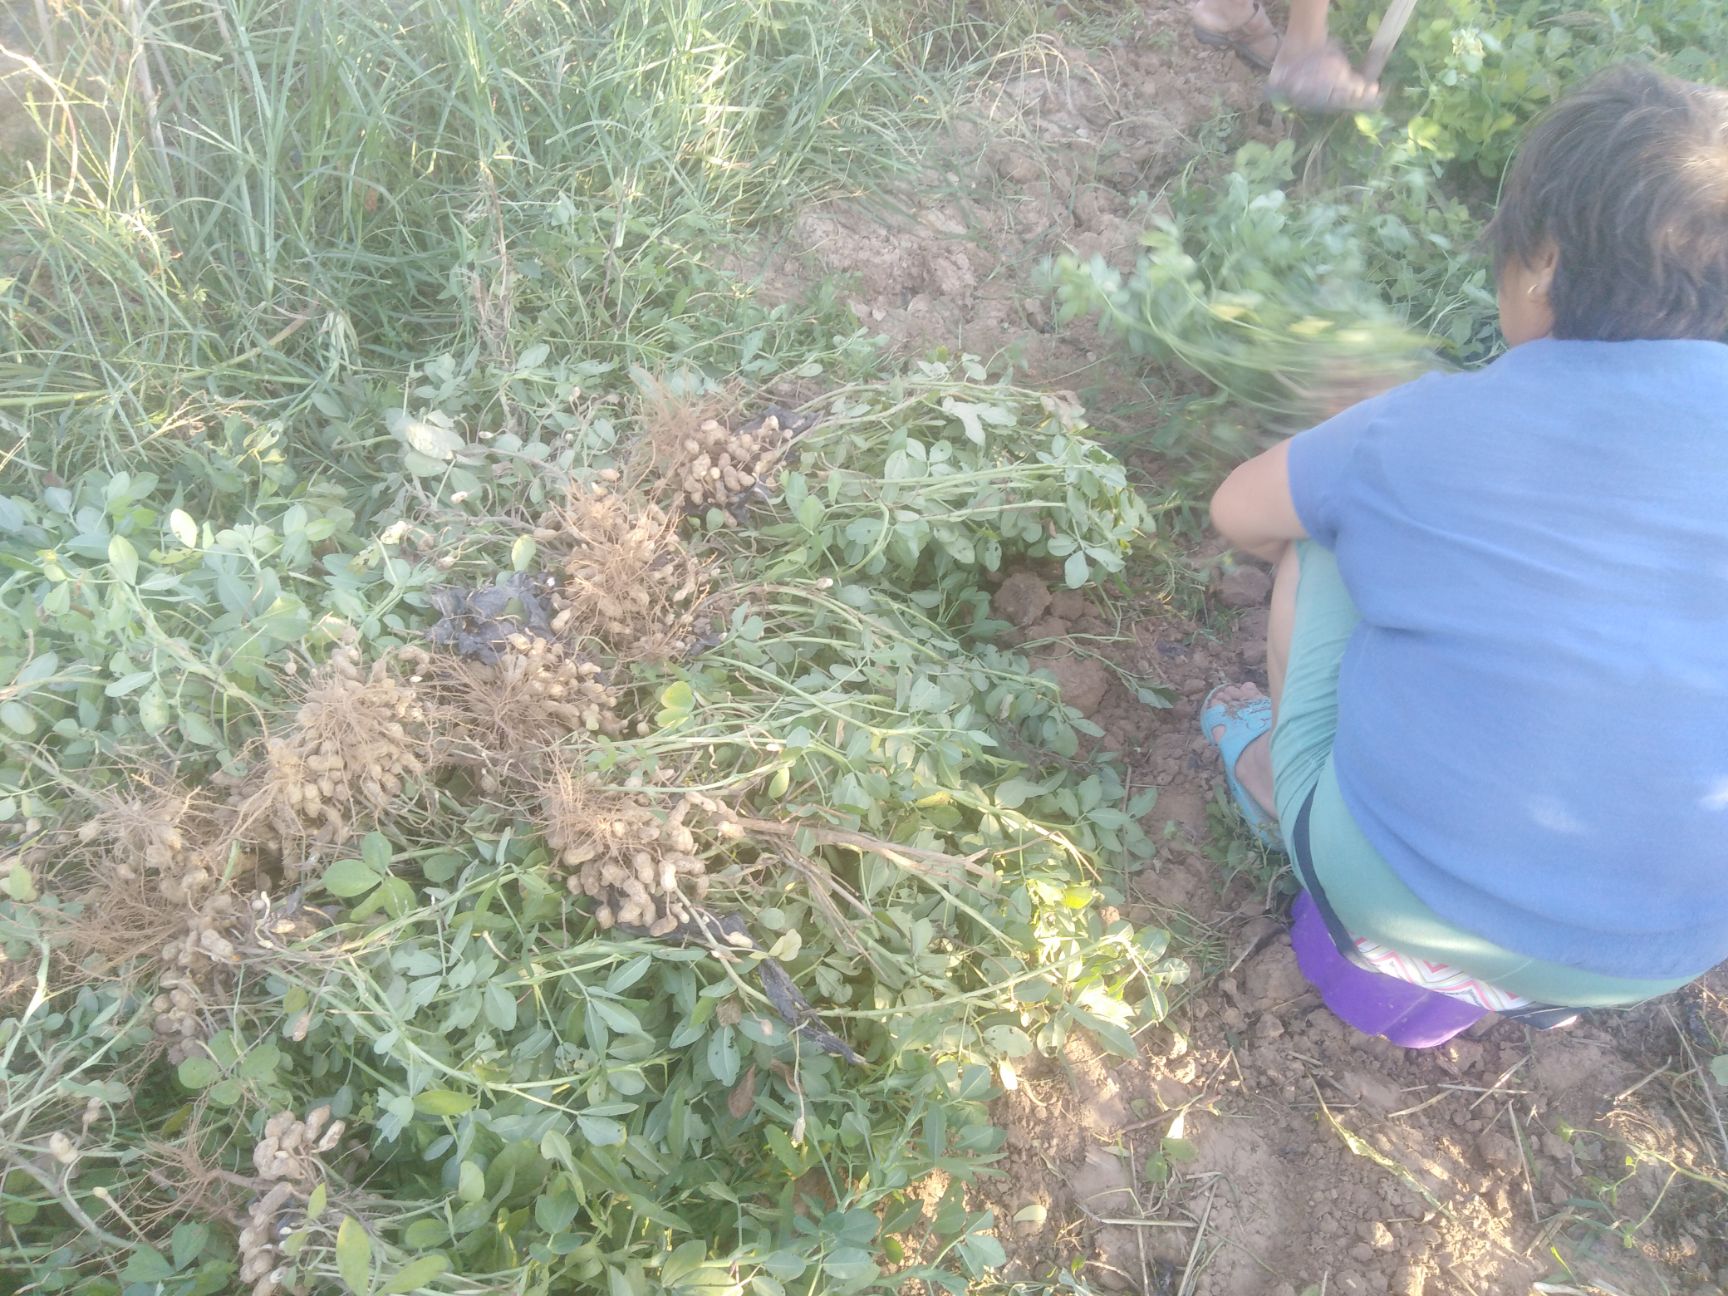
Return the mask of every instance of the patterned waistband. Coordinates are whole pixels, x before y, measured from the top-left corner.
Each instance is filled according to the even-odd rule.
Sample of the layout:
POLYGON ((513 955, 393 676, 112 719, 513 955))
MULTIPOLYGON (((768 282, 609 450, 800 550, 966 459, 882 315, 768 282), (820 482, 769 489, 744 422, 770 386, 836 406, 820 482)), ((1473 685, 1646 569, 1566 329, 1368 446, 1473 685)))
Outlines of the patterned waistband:
POLYGON ((1472 1004, 1487 1011, 1505 1014, 1533 1006, 1533 1001, 1502 989, 1452 966, 1409 956, 1366 938, 1356 937, 1354 941, 1355 949, 1372 971, 1472 1004))

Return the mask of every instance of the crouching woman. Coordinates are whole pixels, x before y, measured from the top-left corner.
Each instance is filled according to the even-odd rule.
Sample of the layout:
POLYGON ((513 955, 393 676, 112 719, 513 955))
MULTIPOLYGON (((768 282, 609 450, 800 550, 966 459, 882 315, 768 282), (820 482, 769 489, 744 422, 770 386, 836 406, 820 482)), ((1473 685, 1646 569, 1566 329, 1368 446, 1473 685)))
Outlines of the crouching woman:
POLYGON ((1436 1044, 1488 1009, 1552 1020, 1557 1010, 1630 1005, 1684 985, 1728 956, 1728 92, 1637 69, 1618 69, 1557 104, 1521 144, 1490 228, 1506 354, 1478 372, 1428 376, 1360 404, 1236 468, 1211 501, 1214 525, 1236 548, 1274 563, 1267 696, 1249 684, 1216 690, 1201 723, 1222 754, 1233 795, 1259 834, 1289 850, 1304 889, 1296 910, 1298 956, 1333 1008, 1356 1025, 1408 1045, 1436 1044))

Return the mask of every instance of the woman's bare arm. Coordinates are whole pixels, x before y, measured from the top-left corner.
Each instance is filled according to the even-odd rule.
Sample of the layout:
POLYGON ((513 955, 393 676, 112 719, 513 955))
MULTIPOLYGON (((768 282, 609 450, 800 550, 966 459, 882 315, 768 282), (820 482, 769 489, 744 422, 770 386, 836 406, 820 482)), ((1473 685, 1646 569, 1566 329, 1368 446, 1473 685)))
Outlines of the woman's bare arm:
POLYGON ((1210 512, 1213 526, 1237 550, 1274 563, 1288 544, 1308 536, 1297 514, 1291 492, 1288 465, 1288 442, 1284 442, 1235 468, 1211 499, 1210 512))

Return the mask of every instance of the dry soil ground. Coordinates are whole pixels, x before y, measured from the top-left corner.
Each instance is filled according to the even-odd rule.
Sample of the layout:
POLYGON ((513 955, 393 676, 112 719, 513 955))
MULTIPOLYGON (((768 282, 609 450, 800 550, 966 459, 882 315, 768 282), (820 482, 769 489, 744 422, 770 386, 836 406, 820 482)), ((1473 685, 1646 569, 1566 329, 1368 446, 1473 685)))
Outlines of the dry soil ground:
MULTIPOLYGON (((1009 1140, 1001 1174, 975 1190, 975 1204, 996 1209, 1013 1279, 1069 1270, 1091 1287, 1179 1296, 1291 1296, 1301 1292, 1473 1296, 1576 1291, 1638 1296, 1720 1296, 1728 1287, 1728 1138, 1702 1066, 1728 1035, 1727 976, 1627 1014, 1593 1014, 1570 1031, 1543 1034, 1493 1023, 1437 1052, 1410 1052, 1350 1035, 1304 986, 1281 930, 1282 889, 1269 866, 1234 841, 1217 799, 1217 763, 1194 727, 1199 700, 1212 684, 1259 674, 1265 578, 1245 568, 1214 588, 1204 620, 1192 621, 1153 601, 1125 626, 1027 572, 1003 583, 996 604, 1128 763, 1136 785, 1161 789, 1147 826, 1161 844, 1157 864, 1132 881, 1129 917, 1170 926, 1197 969, 1139 1062, 1115 1062, 1078 1045, 999 1103, 1009 1140), (1128 681, 1165 688, 1174 704, 1158 710, 1138 701, 1128 681), (1172 1134, 1181 1140, 1161 1167, 1157 1155, 1172 1134)), ((1012 366, 1020 380, 1084 392, 1099 425, 1127 432, 1126 406, 1146 407, 1133 372, 1083 326, 1054 327, 1035 275, 1040 260, 1066 247, 1128 265, 1143 208, 1226 122, 1236 138, 1288 129, 1260 108, 1257 81, 1231 58, 1194 47, 1180 3, 1151 0, 1131 29, 1103 48, 1045 47, 1031 65, 979 89, 975 118, 958 126, 942 163, 892 194, 811 209, 739 268, 788 299, 821 276, 840 275, 858 319, 910 354, 942 346, 1012 366)))

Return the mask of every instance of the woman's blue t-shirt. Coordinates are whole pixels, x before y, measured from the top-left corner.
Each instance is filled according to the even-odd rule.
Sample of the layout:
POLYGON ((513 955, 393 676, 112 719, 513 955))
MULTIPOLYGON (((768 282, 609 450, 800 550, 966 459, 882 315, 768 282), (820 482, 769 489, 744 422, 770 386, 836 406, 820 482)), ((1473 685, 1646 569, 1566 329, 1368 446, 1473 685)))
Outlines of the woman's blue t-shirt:
POLYGON ((1650 978, 1693 976, 1728 958, 1728 345, 1697 341, 1588 342, 1545 340, 1519 346, 1480 372, 1427 377, 1355 407, 1290 442, 1289 475, 1297 513, 1309 535, 1332 551, 1362 618, 1341 664, 1335 764, 1343 802, 1386 862, 1439 917, 1522 954, 1605 973, 1650 978))

